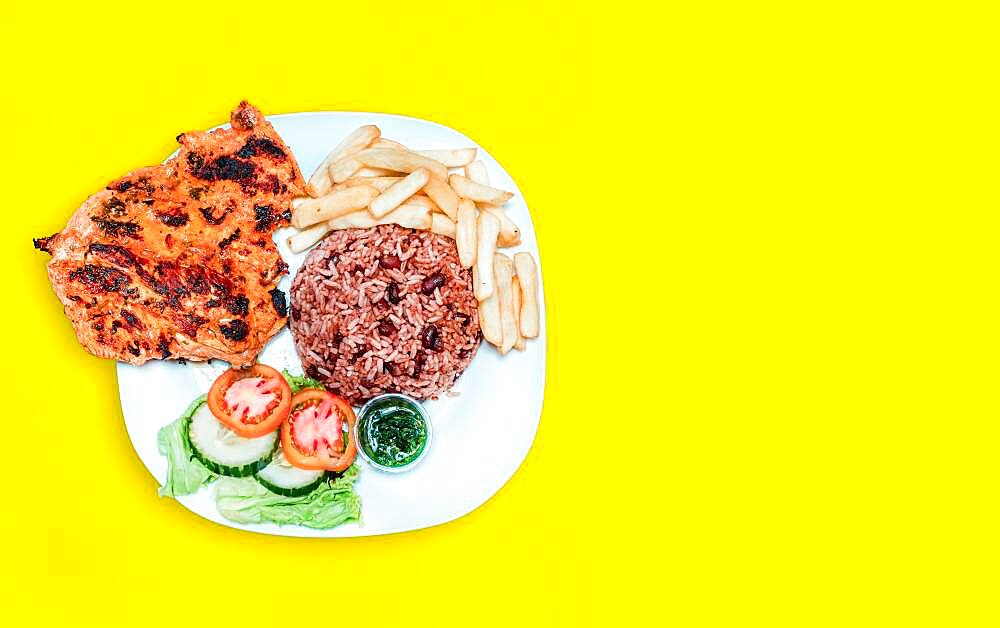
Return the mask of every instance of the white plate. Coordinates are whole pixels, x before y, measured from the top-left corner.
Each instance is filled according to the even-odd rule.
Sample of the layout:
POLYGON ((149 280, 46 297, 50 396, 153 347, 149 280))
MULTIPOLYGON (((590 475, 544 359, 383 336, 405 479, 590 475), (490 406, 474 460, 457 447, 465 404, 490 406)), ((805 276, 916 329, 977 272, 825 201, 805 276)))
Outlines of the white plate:
MULTIPOLYGON (((226 520, 216 510, 211 486, 177 500, 193 512, 214 522, 236 528, 275 535, 317 537, 345 537, 386 534, 434 526, 461 517, 484 503, 510 479, 529 451, 539 423, 545 380, 545 312, 539 271, 541 335, 527 342, 526 350, 501 357, 493 347, 484 342, 466 372, 459 379, 454 389, 459 395, 425 403, 435 431, 431 448, 423 461, 411 471, 400 474, 382 473, 359 459, 362 469, 356 488, 362 500, 362 521, 327 530, 269 524, 245 525, 226 520)), ((269 120, 293 152, 306 178, 341 138, 362 124, 378 124, 384 136, 416 149, 479 147, 478 158, 486 164, 491 183, 516 195, 506 205, 509 215, 522 229, 522 245, 504 252, 530 251, 539 260, 536 241, 527 206, 514 181, 492 156, 465 135, 436 123, 398 115, 346 112, 312 112, 267 116, 269 120)), ((117 370, 122 409, 128 434, 141 460, 161 485, 166 475, 166 460, 157 452, 156 435, 160 427, 175 420, 195 397, 207 391, 213 379, 227 367, 218 360, 212 365, 153 361, 140 367, 119 363, 117 370)), ((259 360, 276 368, 303 372, 287 327, 269 342, 259 360)), ((285 293, 306 254, 293 255, 284 244, 289 228, 275 233, 275 240, 290 269, 279 285, 285 293)))

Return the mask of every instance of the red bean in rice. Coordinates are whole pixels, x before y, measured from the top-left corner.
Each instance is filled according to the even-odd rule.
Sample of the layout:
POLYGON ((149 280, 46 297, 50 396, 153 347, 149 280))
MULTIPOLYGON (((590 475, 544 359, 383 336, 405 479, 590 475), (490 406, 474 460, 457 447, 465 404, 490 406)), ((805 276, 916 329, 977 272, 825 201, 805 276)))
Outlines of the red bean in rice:
POLYGON ((421 400, 433 398, 450 389, 471 361, 479 345, 481 336, 470 271, 460 266, 454 241, 441 235, 389 225, 371 228, 335 231, 309 253, 292 283, 289 325, 306 374, 322 382, 331 391, 357 405, 380 393, 401 392, 421 400), (429 294, 422 293, 423 280, 437 273, 443 274, 446 282, 429 294))

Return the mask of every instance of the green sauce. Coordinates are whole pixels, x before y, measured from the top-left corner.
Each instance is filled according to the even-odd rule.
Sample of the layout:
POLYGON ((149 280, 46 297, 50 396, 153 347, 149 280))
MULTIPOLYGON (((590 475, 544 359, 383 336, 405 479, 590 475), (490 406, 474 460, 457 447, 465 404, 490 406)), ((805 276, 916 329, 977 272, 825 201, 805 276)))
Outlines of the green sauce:
POLYGON ((419 457, 427 445, 428 435, 427 425, 419 410, 409 401, 395 396, 373 401, 365 410, 358 423, 358 444, 369 459, 379 465, 395 468, 407 466, 419 457))

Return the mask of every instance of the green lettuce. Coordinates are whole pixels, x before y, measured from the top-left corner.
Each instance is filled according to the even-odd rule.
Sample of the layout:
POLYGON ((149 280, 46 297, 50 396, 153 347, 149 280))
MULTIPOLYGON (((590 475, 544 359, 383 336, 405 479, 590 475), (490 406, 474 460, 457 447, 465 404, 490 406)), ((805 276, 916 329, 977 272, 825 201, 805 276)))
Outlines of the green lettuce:
POLYGON ((340 477, 322 484, 314 491, 302 497, 283 497, 270 492, 252 478, 238 478, 222 477, 215 485, 216 506, 220 514, 233 521, 246 524, 271 522, 280 525, 299 525, 320 529, 332 528, 347 522, 359 520, 361 509, 360 499, 352 487, 359 474, 358 464, 354 464, 340 477))
POLYGON ((157 440, 159 452, 167 458, 168 466, 166 481, 158 490, 159 495, 172 497, 191 494, 216 479, 216 475, 210 471, 194 458, 188 436, 188 432, 191 418, 195 412, 206 401, 206 395, 196 398, 179 419, 161 428, 158 433, 157 440))
MULTIPOLYGON (((168 468, 166 480, 159 490, 159 495, 174 497, 193 493, 214 481, 216 504, 219 512, 226 518, 239 523, 275 523, 279 525, 299 525, 320 529, 332 528, 347 522, 360 520, 361 501, 353 486, 359 474, 359 467, 355 463, 339 477, 321 483, 317 489, 305 496, 290 498, 271 493, 252 477, 239 478, 221 477, 211 472, 194 457, 188 435, 192 416, 206 400, 206 395, 200 395, 187 409, 180 418, 160 429, 157 439, 159 452, 167 458, 168 468)), ((317 380, 304 376, 294 376, 286 371, 282 372, 294 394, 306 388, 324 389, 317 380)))
POLYGON ((304 375, 298 376, 292 375, 285 369, 282 373, 289 385, 293 394, 297 393, 303 389, 308 388, 313 388, 321 390, 325 390, 322 384, 318 381, 304 375))

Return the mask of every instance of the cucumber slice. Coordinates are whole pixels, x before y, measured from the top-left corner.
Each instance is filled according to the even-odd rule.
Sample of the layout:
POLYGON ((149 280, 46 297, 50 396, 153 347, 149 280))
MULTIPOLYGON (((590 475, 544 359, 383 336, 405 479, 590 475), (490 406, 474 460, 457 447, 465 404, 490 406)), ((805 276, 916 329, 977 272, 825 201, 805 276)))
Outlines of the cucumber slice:
POLYGON ((256 474, 257 481, 268 490, 279 495, 290 497, 297 497, 308 494, 317 488, 325 480, 325 471, 304 470, 293 466, 287 462, 282 449, 279 447, 269 464, 256 474))
POLYGON ((249 476, 266 466, 270 461, 278 439, 277 431, 258 438, 243 438, 217 420, 210 410, 207 404, 203 404, 192 416, 189 431, 189 436, 194 456, 209 469, 217 474, 235 477, 249 476))

